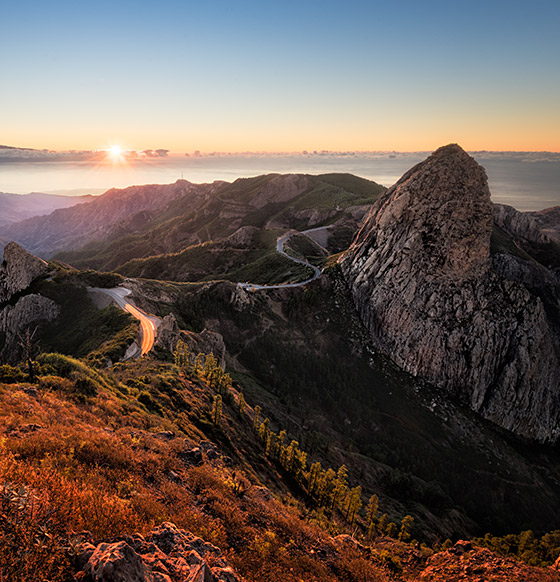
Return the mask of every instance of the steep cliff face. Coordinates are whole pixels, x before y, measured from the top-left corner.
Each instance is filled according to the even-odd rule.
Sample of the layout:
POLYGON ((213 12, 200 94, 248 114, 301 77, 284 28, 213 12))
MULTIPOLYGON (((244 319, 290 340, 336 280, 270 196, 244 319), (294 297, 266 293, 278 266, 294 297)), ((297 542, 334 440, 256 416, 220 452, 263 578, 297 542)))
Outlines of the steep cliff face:
POLYGON ((59 308, 51 299, 35 294, 25 294, 34 279, 49 272, 47 263, 27 252, 14 242, 10 242, 4 249, 4 259, 0 267, 0 361, 10 361, 17 358, 18 350, 19 334, 26 328, 44 321, 49 321, 55 318, 59 312, 59 308))
POLYGON ((411 374, 427 380, 461 399, 487 419, 520 435, 544 441, 556 441, 560 434, 559 361, 551 327, 540 299, 520 284, 502 277, 491 268, 490 251, 493 212, 485 171, 456 144, 439 149, 426 160, 409 171, 373 205, 370 215, 355 241, 341 261, 341 266, 350 286, 356 306, 378 349, 411 374))
POLYGON ((14 242, 9 242, 4 249, 4 258, 0 268, 0 304, 10 299, 13 295, 26 289, 35 278, 48 272, 48 266, 46 262, 32 255, 27 252, 14 242))

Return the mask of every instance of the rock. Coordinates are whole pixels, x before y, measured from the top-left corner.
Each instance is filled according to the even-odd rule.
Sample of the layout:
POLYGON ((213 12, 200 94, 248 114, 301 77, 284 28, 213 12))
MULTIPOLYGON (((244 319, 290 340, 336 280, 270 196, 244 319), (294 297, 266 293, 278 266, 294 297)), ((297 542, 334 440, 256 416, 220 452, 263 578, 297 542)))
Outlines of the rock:
POLYGON ((272 492, 267 487, 261 486, 257 486, 252 488, 253 495, 257 498, 263 501, 268 502, 273 500, 274 496, 272 492))
POLYGON ((185 332, 182 333, 182 338, 187 344, 190 352, 194 354, 202 353, 207 354, 213 353, 222 369, 225 365, 225 358, 226 348, 222 334, 205 329, 201 333, 185 332))
POLYGON ((199 465, 203 462, 203 458, 202 451, 199 447, 194 447, 194 448, 184 451, 180 455, 186 464, 191 465, 199 465))
POLYGON ((180 338, 180 330, 176 318, 172 313, 163 318, 157 330, 157 335, 155 345, 163 349, 173 352, 180 338))
POLYGON ((80 547, 76 562, 87 581, 94 582, 242 582, 227 562, 218 548, 184 530, 181 530, 171 523, 163 523, 150 532, 145 538, 139 534, 125 536, 115 543, 102 543, 96 546, 84 541, 80 547))
POLYGON ((352 536, 347 534, 342 534, 333 538, 334 543, 338 545, 342 545, 350 547, 357 550, 364 551, 367 549, 352 536))
POLYGON ((560 556, 559 556, 552 567, 555 570, 560 571, 560 556))
POLYGON ((29 253, 15 242, 9 242, 4 249, 3 262, 0 266, 0 304, 8 300, 14 295, 22 291, 26 290, 34 279, 49 272, 48 264, 43 260, 29 253))
POLYGON ((171 470, 168 473, 168 478, 172 481, 176 483, 182 482, 180 477, 175 471, 171 470))
POLYGON ((161 432, 154 433, 153 436, 160 439, 167 441, 173 440, 175 438, 175 434, 171 431, 159 431, 161 432))
MULTIPOLYGON (((98 545, 89 558, 83 570, 92 582, 154 582, 154 577, 150 567, 146 565, 140 556, 136 553, 132 547, 125 542, 121 541, 113 544, 103 543, 98 545)), ((90 551, 89 545, 85 551, 90 551)))
POLYGON ((208 460, 213 460, 221 456, 215 444, 209 441, 201 441, 198 446, 199 446, 206 456, 208 460))
POLYGON ((22 296, 14 305, 8 305, 0 310, 0 337, 3 336, 4 340, 0 345, 0 360, 13 361, 19 359, 20 349, 18 345, 20 340, 19 335, 25 329, 32 326, 36 326, 45 321, 51 321, 58 316, 60 309, 57 304, 50 299, 36 294, 22 296))
POLYGON ((504 558, 497 555, 485 548, 474 547, 468 542, 460 541, 453 547, 446 551, 436 553, 427 560, 425 567, 417 579, 421 582, 427 581, 464 582, 485 582, 489 581, 498 582, 558 582, 558 574, 548 569, 531 567, 509 558, 504 558))
POLYGON ((521 212, 510 206, 499 204, 493 204, 494 211, 493 215, 494 221, 498 226, 512 237, 516 242, 520 241, 524 241, 541 244, 549 242, 550 238, 546 234, 541 226, 531 213, 527 213, 521 212))
POLYGON ((225 244, 234 248, 243 248, 247 247, 252 244, 257 234, 260 232, 258 228, 251 226, 246 225, 239 228, 225 240, 225 244))
POLYGON ((544 442, 555 442, 560 435, 560 368, 554 322, 548 319, 541 300, 522 285, 506 279, 492 270, 489 245, 493 221, 493 211, 485 171, 456 144, 439 149, 426 160, 410 170, 392 187, 377 199, 366 222, 352 245, 340 262, 361 319, 368 329, 376 349, 390 358, 404 370, 437 386, 460 399, 487 419, 517 434, 544 442))

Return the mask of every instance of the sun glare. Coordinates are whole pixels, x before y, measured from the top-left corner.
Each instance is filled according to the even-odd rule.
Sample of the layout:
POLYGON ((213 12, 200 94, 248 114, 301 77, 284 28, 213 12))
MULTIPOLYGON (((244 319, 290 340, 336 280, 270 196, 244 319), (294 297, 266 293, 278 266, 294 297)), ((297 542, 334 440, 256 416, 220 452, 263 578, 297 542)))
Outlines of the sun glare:
POLYGON ((109 150, 109 154, 110 152, 111 156, 116 157, 120 156, 123 152, 122 148, 121 147, 117 145, 113 145, 109 150))

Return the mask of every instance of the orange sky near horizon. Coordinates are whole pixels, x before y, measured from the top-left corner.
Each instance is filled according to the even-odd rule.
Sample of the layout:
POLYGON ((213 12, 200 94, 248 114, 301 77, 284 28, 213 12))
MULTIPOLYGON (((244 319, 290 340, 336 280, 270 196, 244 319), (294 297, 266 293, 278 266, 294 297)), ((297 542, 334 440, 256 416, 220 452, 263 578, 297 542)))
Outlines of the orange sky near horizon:
POLYGON ((10 146, 58 150, 104 149, 116 144, 129 149, 167 149, 174 152, 313 151, 430 151, 453 141, 469 151, 560 151, 560 36, 556 27, 560 19, 559 0, 541 0, 536 7, 524 2, 473 0, 465 4, 436 0, 383 3, 365 0, 271 3, 244 0, 235 4, 225 0, 146 3, 100 0, 93 4, 31 1, 5 4, 0 49, 8 57, 0 63, 3 90, 0 95, 0 143, 10 146))

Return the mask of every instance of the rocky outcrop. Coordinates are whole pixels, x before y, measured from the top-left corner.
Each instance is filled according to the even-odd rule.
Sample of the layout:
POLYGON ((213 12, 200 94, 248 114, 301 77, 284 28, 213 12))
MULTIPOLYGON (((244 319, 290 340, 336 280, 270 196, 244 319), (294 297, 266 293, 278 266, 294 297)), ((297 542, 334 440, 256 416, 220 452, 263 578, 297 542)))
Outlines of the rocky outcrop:
POLYGON ((0 360, 12 360, 18 356, 17 344, 19 343, 19 335, 24 329, 42 322, 51 321, 57 317, 60 310, 57 304, 48 298, 35 294, 31 294, 20 298, 14 306, 9 305, 0 310, 0 332, 3 336, 3 342, 0 343, 0 360))
POLYGON ((481 581, 507 582, 558 582, 558 574, 550 569, 531 567, 511 559, 498 556, 486 548, 474 547, 469 541, 458 541, 453 547, 446 551, 437 553, 430 557, 418 580, 422 582, 432 581, 459 582, 481 581))
POLYGON ((56 318, 59 313, 59 308, 52 300, 37 294, 28 293, 29 286, 38 277, 46 274, 50 271, 46 262, 30 254, 14 242, 10 242, 5 248, 3 262, 0 268, 0 361, 12 361, 19 357, 19 334, 25 329, 56 318))
POLYGON ((541 300, 523 286, 496 274, 491 267, 490 246, 493 212, 485 171, 456 144, 439 149, 426 160, 413 168, 376 201, 367 220, 350 249, 340 261, 360 315, 378 349, 406 371, 430 382, 464 401, 474 410, 495 423, 518 434, 543 441, 555 442, 560 435, 560 367, 552 330, 541 300))
POLYGON ((227 562, 218 548, 187 532, 179 529, 173 523, 164 523, 147 534, 145 538, 139 534, 124 537, 112 543, 102 543, 95 545, 90 542, 81 543, 77 560, 81 575, 80 579, 89 582, 242 582, 227 562))
POLYGON ((14 295, 28 288, 32 281, 39 276, 48 273, 49 269, 46 262, 30 254, 13 241, 5 245, 3 262, 0 266, 0 305, 4 302, 8 300, 14 295))
POLYGON ((494 204, 494 222, 517 241, 526 241, 534 243, 546 243, 550 241, 548 235, 544 232, 542 227, 534 217, 532 213, 521 212, 510 206, 499 204, 494 204))

